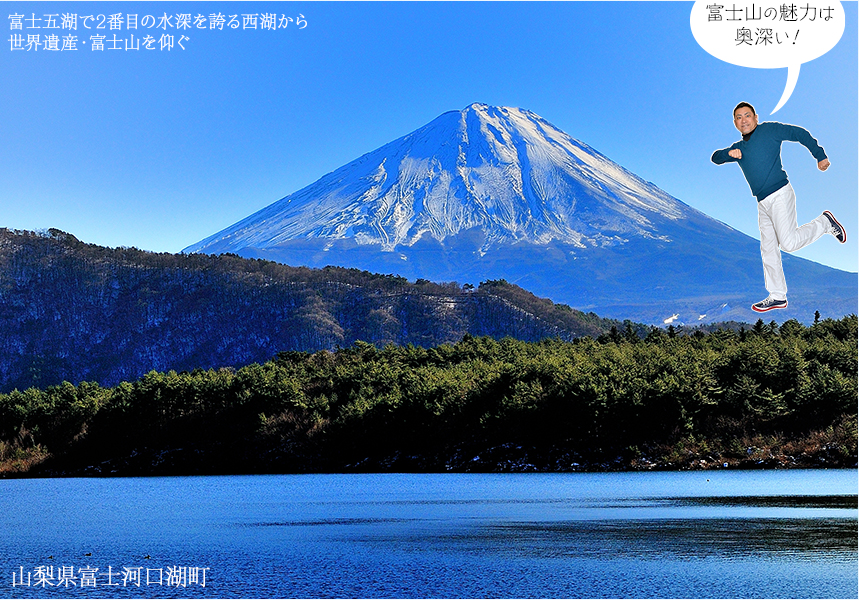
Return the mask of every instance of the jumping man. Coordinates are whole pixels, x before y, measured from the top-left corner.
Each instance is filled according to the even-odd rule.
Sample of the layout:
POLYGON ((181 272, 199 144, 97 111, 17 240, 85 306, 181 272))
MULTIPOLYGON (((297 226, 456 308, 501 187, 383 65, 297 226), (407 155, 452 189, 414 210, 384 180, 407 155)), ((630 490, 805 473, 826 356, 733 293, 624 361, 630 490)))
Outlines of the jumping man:
POLYGON ((766 289, 769 293, 767 298, 752 305, 753 311, 762 312, 787 307, 787 287, 783 271, 780 250, 794 252, 815 241, 825 234, 831 234, 841 243, 846 243, 846 230, 828 210, 812 221, 798 228, 797 223, 795 194, 782 165, 780 153, 782 141, 797 141, 806 147, 817 161, 819 171, 826 171, 831 165, 823 149, 805 128, 774 122, 759 123, 755 110, 749 103, 741 102, 734 110, 734 124, 743 138, 729 147, 712 153, 711 161, 718 165, 728 162, 738 162, 754 196, 758 202, 758 218, 766 289))

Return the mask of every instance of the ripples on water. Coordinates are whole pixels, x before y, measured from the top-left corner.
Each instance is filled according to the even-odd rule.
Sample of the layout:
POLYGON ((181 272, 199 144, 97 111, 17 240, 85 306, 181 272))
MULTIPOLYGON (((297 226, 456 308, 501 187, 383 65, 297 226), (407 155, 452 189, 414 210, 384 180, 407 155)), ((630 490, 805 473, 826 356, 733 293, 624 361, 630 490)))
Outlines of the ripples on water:
POLYGON ((794 472, 739 474, 485 475, 298 476, 0 481, 0 556, 2 597, 695 597, 857 597, 858 584, 856 471, 794 472), (89 566, 128 565, 196 565, 210 568, 207 586, 32 589, 11 586, 11 570, 45 564, 50 554, 57 565, 89 566))

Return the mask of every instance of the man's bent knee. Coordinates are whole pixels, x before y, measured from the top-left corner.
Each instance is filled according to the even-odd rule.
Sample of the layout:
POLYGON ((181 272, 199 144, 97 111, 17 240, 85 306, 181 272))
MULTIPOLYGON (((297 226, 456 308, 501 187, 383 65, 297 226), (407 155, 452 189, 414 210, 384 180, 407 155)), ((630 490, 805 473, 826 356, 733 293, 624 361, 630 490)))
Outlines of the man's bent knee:
POLYGON ((797 236, 791 236, 785 240, 779 239, 779 245, 782 251, 790 253, 798 250, 804 247, 797 236))

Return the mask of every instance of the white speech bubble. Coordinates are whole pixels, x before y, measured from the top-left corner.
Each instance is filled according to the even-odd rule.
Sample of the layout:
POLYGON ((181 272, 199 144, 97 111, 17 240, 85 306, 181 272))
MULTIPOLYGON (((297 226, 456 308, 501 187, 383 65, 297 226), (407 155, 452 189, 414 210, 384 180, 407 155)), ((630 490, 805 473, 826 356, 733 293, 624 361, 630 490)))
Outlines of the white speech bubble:
POLYGON ((690 17, 690 27, 697 42, 706 52, 723 61, 739 66, 755 68, 788 68, 787 82, 781 98, 771 114, 777 112, 789 99, 797 82, 801 65, 822 56, 836 45, 842 36, 845 28, 845 13, 841 2, 825 0, 805 0, 800 4, 790 4, 780 0, 721 2, 717 0, 697 0, 693 5, 690 17))

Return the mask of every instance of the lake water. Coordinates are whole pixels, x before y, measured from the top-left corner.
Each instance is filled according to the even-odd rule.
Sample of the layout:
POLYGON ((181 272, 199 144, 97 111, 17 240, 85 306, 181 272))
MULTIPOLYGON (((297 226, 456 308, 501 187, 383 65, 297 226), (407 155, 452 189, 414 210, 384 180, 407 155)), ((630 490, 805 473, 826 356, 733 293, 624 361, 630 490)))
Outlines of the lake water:
POLYGON ((442 474, 330 475, 0 480, 0 597, 80 598, 381 597, 678 597, 857 598, 857 471, 851 470, 593 474, 442 474))

